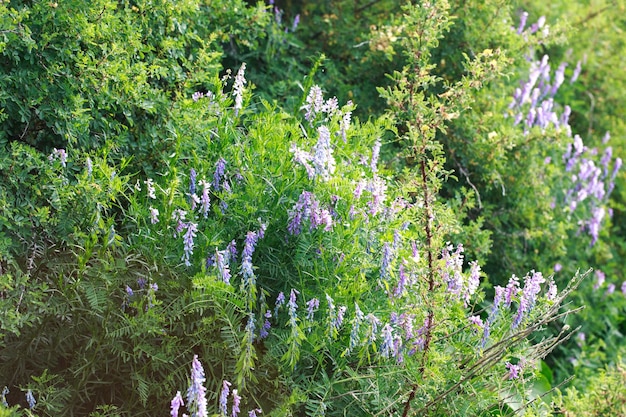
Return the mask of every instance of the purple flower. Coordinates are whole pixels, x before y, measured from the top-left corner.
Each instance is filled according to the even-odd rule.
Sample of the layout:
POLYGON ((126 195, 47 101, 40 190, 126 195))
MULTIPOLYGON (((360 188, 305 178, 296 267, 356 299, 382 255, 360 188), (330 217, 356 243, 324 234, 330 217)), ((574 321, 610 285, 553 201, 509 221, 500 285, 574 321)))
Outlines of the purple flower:
POLYGON ((260 409, 256 409, 249 411, 248 417, 258 417, 257 414, 258 413, 262 413, 262 410, 260 409))
POLYGON ((236 75, 233 86, 233 94, 235 98, 235 103, 234 107, 235 111, 235 115, 238 115, 239 110, 242 109, 243 103, 243 99, 244 87, 247 82, 244 75, 246 67, 246 63, 242 63, 242 64, 236 75))
POLYGON ((159 213, 158 209, 151 207, 149 208, 150 214, 150 216, 151 224, 155 224, 159 222, 158 215, 159 217, 159 213))
POLYGON ((483 329, 484 325, 483 320, 479 317, 481 316, 474 315, 476 316, 471 316, 467 319, 470 323, 472 325, 478 328, 483 329))
POLYGON ((604 284, 606 276, 605 273, 600 270, 596 270, 595 273, 596 278, 596 282, 593 288, 595 289, 593 290, 597 290, 604 284))
POLYGON ((219 405, 220 415, 226 417, 228 413, 227 406, 227 401, 230 391, 231 382, 224 380, 223 382, 223 386, 220 394, 219 401, 219 405))
POLYGON ((387 323, 383 328, 381 332, 382 340, 381 351, 381 355, 385 358, 389 358, 389 356, 395 357, 397 352, 395 350, 393 332, 391 326, 387 323))
POLYGON ((232 412, 231 417, 238 417, 238 413, 240 412, 240 408, 241 396, 238 395, 238 390, 233 388, 232 393, 233 401, 232 408, 232 412))
POLYGON ((34 409, 35 405, 36 405, 36 401, 33 394, 31 389, 28 389, 27 393, 26 391, 26 400, 31 410, 34 409))
POLYGON ((463 282, 462 269, 464 257, 463 254, 464 250, 462 244, 458 245, 454 253, 450 252, 455 248, 450 243, 442 250, 442 260, 445 261, 445 267, 443 268, 442 275, 443 280, 447 285, 448 292, 456 295, 460 295, 463 287, 463 282))
POLYGON ((285 297, 283 292, 280 292, 277 297, 275 303, 275 309, 274 316, 277 316, 279 308, 285 304, 285 297))
POLYGON ((562 265, 560 263, 556 263, 554 266, 554 271, 557 272, 561 271, 562 269, 562 265))
POLYGON ((522 367, 519 365, 511 364, 510 362, 506 362, 505 364, 506 368, 508 371, 507 379, 511 380, 512 379, 517 379, 519 376, 520 371, 521 373, 522 367))
POLYGON ((523 290, 519 302, 518 310, 513 322, 512 328, 516 328, 521 322, 523 318, 528 316, 534 307, 537 296, 541 290, 540 285, 546 281, 540 272, 531 271, 532 274, 526 276, 523 290))
POLYGON ((554 96, 558 90, 558 89, 563 83, 565 79, 564 73, 568 63, 562 62, 558 68, 555 73, 554 84, 551 90, 551 94, 554 96))
POLYGON ((200 99, 204 97, 204 93, 199 91, 197 91, 192 94, 192 99, 195 103, 196 102, 200 99))
POLYGON ((129 296, 133 296, 133 294, 134 294, 132 289, 127 285, 126 286, 125 290, 128 295, 129 296))
POLYGON ((209 193, 210 183, 202 179, 199 183, 202 187, 202 194, 200 198, 200 205, 201 203, 200 209, 202 213, 204 218, 207 218, 211 203, 210 200, 209 193))
POLYGON ((214 174, 213 185, 214 188, 216 192, 220 190, 220 187, 221 181, 225 174, 226 162, 223 158, 220 158, 217 162, 214 174))
POLYGON ((381 260, 380 275, 380 280, 387 280, 389 277, 389 271, 390 265, 393 259, 393 253, 390 245, 386 241, 383 246, 383 251, 381 260))
POLYGON ((208 417, 207 409, 206 390, 204 383, 206 380, 204 370, 196 355, 194 355, 191 372, 191 383, 187 393, 187 408, 192 412, 191 417, 208 417))
POLYGON ((332 216, 329 210, 324 208, 321 208, 319 202, 316 200, 312 200, 310 208, 310 229, 316 229, 320 227, 320 226, 324 226, 324 231, 331 231, 333 226, 333 221, 332 216))
POLYGON ((505 294, 506 288, 499 286, 495 286, 494 290, 495 290, 494 298, 491 310, 488 317, 488 323, 492 323, 494 322, 499 310, 499 306, 505 294))
POLYGON ((607 286, 607 288, 606 293, 610 295, 611 294, 613 294, 616 288, 616 285, 612 283, 609 283, 607 286))
POLYGON ((294 289, 291 289, 289 300, 287 304, 288 308, 288 313, 290 317, 290 321, 294 327, 296 325, 297 313, 298 306, 296 303, 297 295, 300 292, 294 289))
POLYGON ((311 192, 303 191, 300 196, 298 201, 289 212, 289 222, 287 228, 288 232, 293 235, 301 234, 303 221, 310 220, 310 230, 316 229, 321 226, 324 226, 324 231, 329 231, 332 229, 333 223, 332 217, 329 211, 320 207, 319 203, 311 192))
POLYGON ((313 160, 313 156, 308 152, 304 151, 300 149, 293 143, 290 148, 290 152, 294 154, 293 158, 294 162, 303 165, 307 173, 309 180, 312 180, 315 176, 315 169, 311 166, 310 162, 313 160))
POLYGON ((265 316, 265 320, 263 325, 260 331, 260 338, 263 339, 267 338, 269 335, 269 331, 271 327, 271 324, 269 320, 272 316, 270 310, 267 310, 264 316, 265 316))
POLYGON ((178 417, 179 409, 180 407, 185 405, 184 404, 183 399, 180 391, 177 391, 177 393, 175 397, 171 400, 171 411, 170 413, 171 417, 178 417))
POLYGON ((364 319, 364 314, 360 309, 357 303, 355 303, 355 316, 352 322, 352 327, 350 335, 349 345, 347 351, 348 355, 355 348, 360 344, 360 337, 359 332, 361 323, 364 319))
POLYGON ((372 197, 368 204, 370 208, 370 214, 374 216, 381 211, 382 207, 381 207, 386 199, 386 194, 387 186, 383 178, 376 176, 371 181, 366 184, 366 190, 370 192, 372 197))
POLYGON ((520 23, 517 30, 517 34, 521 35, 524 30, 527 20, 528 16, 528 12, 523 12, 521 16, 520 17, 520 23))
POLYGON ((377 139, 373 147, 372 152, 371 162, 370 163, 370 167, 373 173, 375 173, 378 171, 377 164, 378 162, 381 145, 381 143, 379 139, 377 139))
POLYGON ((597 241, 599 237, 599 234, 602 221, 606 213, 604 207, 594 207, 592 210, 592 214, 591 218, 587 221, 587 226, 589 233, 592 237, 591 241, 590 246, 593 246, 597 241))
POLYGON ((396 298, 402 296, 405 290, 405 287, 407 283, 407 278, 405 270, 404 263, 400 265, 398 274, 399 276, 398 282, 393 294, 396 298))
POLYGON ((505 306, 508 307, 510 306, 513 299, 518 294, 520 290, 519 283, 519 279, 516 275, 512 275, 504 291, 505 306))
POLYGON ((190 177, 189 190, 189 194, 191 195, 195 194, 196 188, 196 180, 197 174, 195 170, 196 169, 191 168, 190 171, 190 177))
POLYGON ((322 111, 322 107, 324 103, 323 98, 323 94, 321 88, 317 85, 312 86, 306 99, 306 103, 303 107, 306 111, 305 115, 305 119, 311 123, 315 118, 316 115, 322 111))
POLYGON ((621 286, 621 290, 624 295, 626 295, 626 281, 624 281, 621 286))
POLYGON ((179 209, 177 209, 173 211, 172 215, 172 219, 177 222, 177 223, 174 236, 177 236, 185 227, 185 222, 184 224, 185 217, 187 213, 186 211, 179 209))
POLYGON ((242 274, 243 278, 243 282, 246 287, 255 283, 255 276, 253 271, 252 258, 258 239, 258 235, 257 232, 249 231, 246 236, 244 244, 244 248, 242 252, 241 269, 242 274))
POLYGON ((185 264, 186 266, 190 266, 191 264, 189 260, 191 255, 193 254, 194 243, 194 239, 196 236, 197 226, 198 225, 190 221, 187 225, 187 230, 183 238, 184 244, 184 253, 181 259, 185 264))
POLYGON ((228 260, 228 256, 226 251, 216 251, 216 257, 215 255, 217 269, 218 271, 218 276, 224 283, 229 284, 230 282, 231 274, 229 265, 228 260))
POLYGON ((330 130, 325 126, 320 126, 318 129, 319 138, 317 143, 313 148, 313 157, 312 162, 315 169, 315 173, 320 176, 323 180, 328 180, 335 170, 335 161, 332 155, 333 152, 330 141, 330 130))
POLYGON ((338 110, 338 101, 336 97, 331 97, 333 98, 328 99, 322 108, 322 111, 326 113, 330 116, 334 115, 338 110))
POLYGON ((341 326, 342 325, 347 307, 345 306, 340 306, 337 311, 337 315, 333 324, 333 325, 338 331, 341 326))
POLYGON ((59 149, 53 148, 53 153, 48 157, 49 161, 52 161, 57 158, 59 159, 62 166, 66 167, 67 158, 67 154, 65 150, 63 149, 59 149))
POLYGON ((318 310, 319 306, 319 299, 315 298, 313 298, 306 303, 307 305, 307 314, 306 319, 310 321, 313 320, 314 313, 318 310))
POLYGON ((575 82, 578 78, 581 72, 581 61, 579 60, 573 72, 572 76, 570 80, 570 84, 575 82))
POLYGON ((374 314, 370 313, 366 317, 369 323, 368 336, 368 344, 369 344, 373 343, 376 339, 378 331, 378 326, 380 325, 380 321, 374 314))
POLYGON ((474 294, 478 287, 480 283, 480 274, 481 270, 480 266, 476 260, 470 263, 471 266, 470 273, 465 290, 465 295, 464 300, 466 304, 468 304, 472 295, 474 294))
POLYGON ((297 14, 294 18, 292 26, 292 32, 295 32, 299 24, 300 20, 300 14, 297 14))

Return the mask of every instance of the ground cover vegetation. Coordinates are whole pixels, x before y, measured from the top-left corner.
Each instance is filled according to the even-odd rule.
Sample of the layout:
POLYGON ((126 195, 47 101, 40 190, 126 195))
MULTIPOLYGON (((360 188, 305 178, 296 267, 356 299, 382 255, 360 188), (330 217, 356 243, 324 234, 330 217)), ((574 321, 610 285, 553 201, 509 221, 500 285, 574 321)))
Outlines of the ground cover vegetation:
POLYGON ((623 2, 484 2, 311 1, 298 2, 65 0, 0 2, 0 344, 0 416, 180 416, 381 416, 626 415, 624 356, 626 285, 620 260, 624 258, 624 191, 621 167, 624 150, 624 75, 618 60, 623 54, 623 2))

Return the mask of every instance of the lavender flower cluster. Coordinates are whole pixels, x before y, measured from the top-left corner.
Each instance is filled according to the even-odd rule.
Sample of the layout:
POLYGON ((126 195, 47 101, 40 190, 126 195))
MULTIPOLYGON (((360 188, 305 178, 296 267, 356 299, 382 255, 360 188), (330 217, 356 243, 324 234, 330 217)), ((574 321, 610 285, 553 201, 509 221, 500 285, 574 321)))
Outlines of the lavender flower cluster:
POLYGON ((331 135, 329 130, 326 126, 318 126, 318 140, 310 153, 299 149, 294 143, 289 150, 294 154, 294 162, 303 165, 310 180, 318 177, 327 182, 335 171, 336 164, 333 155, 333 151, 331 143, 331 135))
MULTIPOLYGON (((25 398, 30 410, 34 409, 37 403, 37 402, 31 389, 28 389, 25 394, 25 398)), ((7 386, 5 386, 0 394, 0 403, 4 407, 8 408, 9 406, 6 396, 10 393, 10 391, 7 386)))
POLYGON ((546 281, 541 272, 532 271, 525 276, 523 288, 520 285, 520 279, 513 274, 506 287, 498 286, 494 286, 495 293, 491 308, 486 321, 474 318, 470 320, 471 324, 477 325, 482 328, 483 334, 480 346, 485 347, 489 341, 491 327, 499 316, 502 308, 510 308, 514 300, 518 305, 517 310, 510 325, 513 330, 520 326, 524 319, 528 318, 536 305, 542 290, 542 284, 548 282, 544 295, 545 299, 549 302, 555 302, 557 295, 557 289, 553 279, 546 281))
MULTIPOLYGON (((294 154, 293 159, 296 164, 302 165, 305 169, 310 180, 318 177, 327 182, 335 171, 336 164, 333 155, 333 149, 331 141, 331 132, 327 125, 321 125, 317 127, 318 139, 316 144, 312 147, 311 151, 306 151, 299 148, 296 144, 292 144, 290 151, 294 154)), ((313 127, 313 122, 317 119, 319 115, 326 115, 325 121, 336 115, 340 118, 338 135, 342 137, 343 141, 347 142, 347 131, 349 128, 351 120, 351 109, 353 103, 349 102, 346 109, 340 111, 336 96, 325 101, 323 97, 322 89, 317 85, 312 86, 306 99, 306 102, 302 109, 305 110, 305 118, 313 127)))
POLYGON ((323 226, 325 231, 332 231, 333 223, 333 219, 329 210, 322 207, 312 192, 303 191, 300 196, 297 202, 289 212, 287 230, 292 235, 297 235, 302 232, 303 222, 309 221, 309 230, 314 230, 323 226))
MULTIPOLYGON (((566 172, 571 172, 572 187, 565 194, 564 202, 572 212, 585 200, 589 201, 591 217, 580 221, 580 229, 587 231, 592 238, 591 247, 597 242, 602 221, 607 213, 604 204, 607 200, 614 187, 617 174, 622 165, 622 159, 618 157, 614 161, 610 176, 609 168, 612 157, 612 149, 609 145, 604 152, 598 167, 592 158, 599 152, 595 148, 591 150, 584 145, 580 137, 576 135, 573 142, 569 144, 563 157, 566 172)), ((603 140, 604 145, 608 142, 610 136, 607 132, 603 140)))
POLYGON ((469 304, 471 297, 476 291, 480 283, 480 276, 481 268, 477 261, 471 262, 471 267, 469 276, 465 277, 463 273, 464 251, 462 244, 457 245, 456 250, 452 244, 447 243, 442 252, 442 261, 445 263, 441 270, 441 276, 447 287, 448 292, 463 300, 466 306, 469 304))
MULTIPOLYGON (((606 276, 604 272, 600 270, 596 270, 594 274, 595 274, 596 280, 593 287, 594 291, 598 291, 601 288, 603 288, 606 282, 606 276)), ((610 282, 606 284, 605 294, 610 295, 614 293, 617 288, 616 284, 610 282)), ((626 280, 622 282, 620 289, 622 294, 626 297, 626 280)))
MULTIPOLYGON (((609 175, 612 153, 611 146, 605 149, 599 166, 594 162, 593 157, 599 153, 597 149, 587 149, 579 135, 574 135, 573 142, 569 144, 563 158, 566 172, 571 172, 572 187, 566 191, 564 202, 572 212, 585 200, 589 200, 590 217, 580 221, 580 229, 587 231, 592 238, 591 247, 597 242, 602 221, 607 213, 604 204, 614 187, 614 180, 623 162, 619 157, 614 160, 611 175, 609 175)), ((512 101, 509 107, 515 114, 515 124, 524 123, 524 132, 528 133, 531 128, 536 126, 543 130, 552 125, 558 130, 562 130, 571 138, 572 132, 569 123, 571 108, 565 105, 560 115, 556 113, 557 104, 553 99, 565 80, 565 70, 568 64, 564 62, 559 65, 552 78, 548 55, 544 55, 541 60, 532 62, 528 79, 522 82, 520 87, 515 90, 512 101)), ((535 33, 545 25, 545 17, 541 17, 538 22, 525 30, 528 14, 524 13, 516 33, 525 36, 535 33)), ((573 83, 578 79, 582 66, 579 60, 568 82, 573 83)), ((603 144, 607 143, 610 137, 608 131, 603 140, 603 144)), ((546 158, 546 163, 551 163, 550 158, 546 158)))
MULTIPOLYGON (((393 358, 400 364, 406 356, 410 356, 423 349, 427 330, 432 324, 426 316, 418 329, 414 322, 418 319, 417 315, 405 313, 392 313, 386 322, 373 313, 365 314, 355 302, 353 314, 349 312, 348 307, 343 305, 337 306, 331 295, 326 294, 327 307, 324 316, 320 318, 326 326, 328 337, 332 340, 336 340, 347 322, 346 317, 350 316, 349 343, 344 354, 349 355, 356 350, 368 348, 376 343, 381 357, 385 359, 393 358)), ((462 283, 463 292, 449 290, 455 294, 462 294, 462 298, 467 304, 478 287, 480 270, 477 262, 472 262, 468 279, 458 278, 462 283)), ((390 295, 397 298, 403 296, 414 281, 408 277, 410 273, 406 271, 408 262, 402 259, 399 269, 397 286, 390 295)), ((383 247, 383 253, 381 257, 381 279, 389 281, 393 255, 393 246, 387 243, 383 247)), ((456 268, 462 267, 462 246, 457 247, 456 252, 450 253, 453 248, 450 244, 443 251, 444 261, 456 268)), ((292 290, 287 305, 290 327, 298 327, 297 290, 292 290)), ((306 307, 306 321, 309 328, 320 308, 320 301, 316 298, 312 298, 304 303, 306 307)), ((525 311, 530 311, 534 305, 533 294, 530 283, 525 296, 525 311)), ((276 298, 274 315, 275 319, 285 304, 285 296, 282 292, 276 298)), ((416 246, 413 251, 414 259, 418 259, 416 246)), ((480 321, 480 328, 484 327, 480 321)), ((463 275, 459 269, 458 274, 463 275)))
MULTIPOLYGON (((195 169, 191 168, 189 174, 189 181, 187 194, 188 198, 189 210, 179 208, 173 209, 171 217, 174 223, 174 237, 182 236, 183 244, 183 254, 181 259, 187 267, 191 265, 191 258, 194 252, 196 238, 198 231, 198 223, 194 221, 196 210, 204 219, 208 218, 212 200, 210 196, 211 188, 214 193, 222 192, 228 194, 232 193, 231 186, 226 171, 227 162, 222 157, 217 161, 212 182, 205 179, 198 180, 198 175, 195 169), (198 194, 198 185, 202 191, 198 194), (193 218, 188 220, 187 215, 193 218)), ((219 276, 225 282, 229 282, 230 274, 228 267, 229 259, 225 259, 225 253, 217 251, 215 257, 218 261, 219 276)), ((153 179, 149 178, 144 182, 148 200, 157 200, 156 189, 153 179)), ((150 224, 159 224, 159 209, 149 206, 150 224)), ((220 202, 220 209, 224 214, 228 206, 223 198, 220 202)), ((138 184, 136 188, 140 190, 138 184)))
MULTIPOLYGON (((190 385, 186 393, 186 408, 190 415, 183 414, 183 417, 208 417, 207 391, 204 385, 206 381, 205 373, 197 355, 194 355, 191 370, 191 378, 190 385)), ((238 389, 229 389, 232 385, 229 381, 223 380, 222 387, 219 397, 218 404, 219 415, 223 417, 238 417, 241 411, 240 408, 242 398, 238 393, 238 389), (228 411, 228 397, 232 398, 230 413, 228 411)), ((181 407, 185 407, 184 401, 180 391, 178 391, 170 403, 170 417, 178 417, 181 407)), ((261 412, 259 408, 250 411, 248 415, 254 415, 261 412)))

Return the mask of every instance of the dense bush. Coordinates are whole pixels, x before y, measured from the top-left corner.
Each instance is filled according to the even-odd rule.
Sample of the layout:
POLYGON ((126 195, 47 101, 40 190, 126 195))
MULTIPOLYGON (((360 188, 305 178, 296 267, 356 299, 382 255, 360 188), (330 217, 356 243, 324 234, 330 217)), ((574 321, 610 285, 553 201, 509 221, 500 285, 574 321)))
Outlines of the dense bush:
POLYGON ((540 65, 544 51, 555 57, 567 31, 520 25, 521 12, 494 1, 475 5, 438 2, 392 7, 397 2, 314 2, 249 5, 243 2, 71 2, 12 2, 0 5, 2 68, 0 106, 3 110, 0 204, 0 382, 7 415, 158 415, 168 408, 198 416, 262 412, 269 415, 435 415, 548 415, 556 410, 582 410, 586 400, 573 389, 563 398, 554 389, 574 367, 591 394, 603 392, 602 383, 619 384, 619 364, 598 381, 589 367, 615 360, 622 337, 624 298, 618 290, 607 291, 598 280, 576 272, 577 266, 595 265, 609 233, 594 214, 607 209, 617 161, 596 143, 575 137, 583 123, 561 116, 578 87, 557 81, 574 75, 574 60, 565 71, 540 65), (593 308, 575 316, 596 332, 576 333, 568 300, 610 304, 610 313, 601 317, 593 308), (583 353, 568 347, 558 356, 546 357, 567 338, 577 341, 583 353), (536 104, 514 89, 539 87, 536 104), (586 349, 607 333, 606 350, 586 349), (592 181, 598 195, 580 198, 592 181), (547 122, 526 117, 542 108, 547 122))

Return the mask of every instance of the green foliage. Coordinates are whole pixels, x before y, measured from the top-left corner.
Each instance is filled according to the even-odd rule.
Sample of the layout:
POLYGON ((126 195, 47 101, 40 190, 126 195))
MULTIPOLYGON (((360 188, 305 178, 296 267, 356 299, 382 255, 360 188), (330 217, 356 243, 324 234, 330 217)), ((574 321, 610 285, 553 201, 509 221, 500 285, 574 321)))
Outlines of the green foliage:
MULTIPOLYGON (((533 50, 557 57, 567 32, 565 23, 524 37, 515 33, 519 11, 501 1, 404 4, 390 1, 282 2, 283 10, 238 1, 71 1, 60 3, 13 1, 0 4, 0 119, 0 382, 12 390, 6 415, 160 415, 176 391, 184 392, 190 359, 196 354, 204 364, 209 412, 221 414, 218 393, 226 380, 242 394, 241 412, 259 408, 273 416, 372 415, 550 415, 552 401, 572 413, 601 409, 595 398, 620 381, 621 365, 595 379, 597 369, 614 360, 624 334, 624 297, 575 271, 602 262, 617 271, 621 225, 614 220, 617 237, 607 240, 608 228, 594 248, 578 230, 595 206, 586 202, 574 213, 564 204, 573 181, 560 161, 572 137, 562 130, 516 126, 509 104, 518 81, 527 75, 533 50), (554 389, 574 368, 589 396, 570 390, 562 400, 554 389), (577 303, 609 306, 604 313, 591 308, 574 317, 565 305, 574 296, 577 303), (586 341, 548 357, 572 332, 588 334, 586 341), (38 402, 32 411, 16 393, 31 389, 38 402), (553 279, 534 271, 551 271, 557 261, 565 266, 553 279), (529 271, 520 286, 495 287, 529 271), (299 12, 301 26, 290 23, 299 12)), ((574 108, 573 129, 591 129, 576 84, 561 88, 554 102, 574 108)), ((617 199, 593 203, 613 207, 619 220, 622 190, 617 199)), ((583 76, 585 84, 607 89, 603 83, 583 76)), ((602 127, 615 122, 614 115, 599 118, 602 127)))

